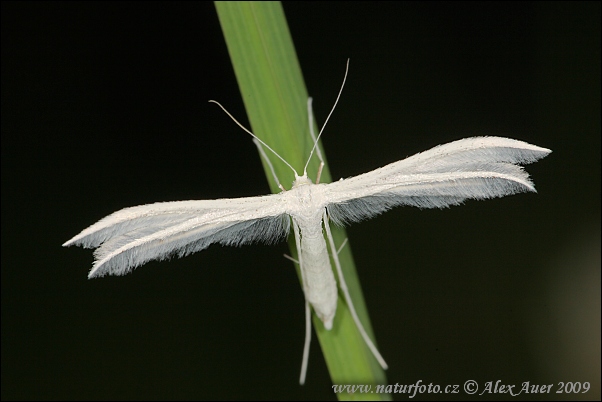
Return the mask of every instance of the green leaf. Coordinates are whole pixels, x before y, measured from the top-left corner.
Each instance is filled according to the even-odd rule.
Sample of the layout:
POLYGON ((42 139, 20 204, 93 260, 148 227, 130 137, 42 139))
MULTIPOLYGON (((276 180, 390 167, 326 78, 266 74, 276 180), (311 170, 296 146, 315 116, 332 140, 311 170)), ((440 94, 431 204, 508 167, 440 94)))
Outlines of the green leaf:
MULTIPOLYGON (((303 174, 303 168, 313 145, 309 132, 307 108, 307 92, 282 7, 281 2, 216 2, 216 8, 253 133, 259 137, 294 167, 299 174, 303 174)), ((313 314, 313 321, 332 381, 336 385, 353 384, 386 385, 386 375, 367 347, 355 325, 340 291, 333 330, 326 332, 321 321, 313 314)), ((350 246, 346 245, 339 255, 346 281, 357 312, 368 334, 374 339, 367 311, 354 265, 350 246)), ((273 154, 267 153, 282 184, 289 189, 295 174, 273 154)), ((336 394, 341 399, 391 399, 388 394, 336 394)), ((347 236, 342 229, 332 227, 335 244, 340 245, 347 236)), ((272 192, 280 192, 266 163, 262 161, 272 192)), ((314 156, 308 169, 308 176, 315 179, 319 162, 314 156)), ((331 182, 331 177, 327 165, 321 175, 321 182, 331 182)), ((293 238, 290 242, 292 255, 296 257, 296 249, 293 238)), ((341 60, 341 81, 343 77, 345 60, 341 60)), ((300 351, 290 357, 295 358, 302 356, 300 351)))

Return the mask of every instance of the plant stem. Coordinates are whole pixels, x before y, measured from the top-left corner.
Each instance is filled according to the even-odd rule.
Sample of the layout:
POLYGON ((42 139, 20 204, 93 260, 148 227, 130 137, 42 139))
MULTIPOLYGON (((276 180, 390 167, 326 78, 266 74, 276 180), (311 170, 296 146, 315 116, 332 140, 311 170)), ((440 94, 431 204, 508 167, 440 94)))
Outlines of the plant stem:
MULTIPOLYGON (((231 59, 253 132, 293 166, 301 175, 307 158, 313 145, 309 132, 307 112, 307 92, 282 7, 281 2, 225 2, 217 1, 216 7, 231 59)), ((326 332, 321 321, 313 314, 313 321, 333 384, 349 384, 386 385, 385 374, 369 350, 356 327, 342 296, 339 291, 337 311, 332 330, 326 332)), ((346 281, 358 315, 369 335, 374 338, 352 257, 351 248, 347 244, 339 255, 346 281)), ((285 187, 294 180, 294 173, 273 155, 268 154, 278 177, 285 187)), ((391 399, 387 394, 337 394, 338 399, 391 399)), ((266 163, 262 160, 272 192, 280 192, 266 163)), ((332 228, 336 245, 342 244, 346 236, 341 228, 332 228)), ((318 166, 317 158, 313 158, 308 169, 308 177, 315 177, 318 166)), ((321 176, 321 182, 331 182, 330 173, 326 164, 321 176)), ((295 258, 297 252, 294 241, 288 243, 295 258)), ((344 59, 341 63, 341 78, 344 71, 344 59)))

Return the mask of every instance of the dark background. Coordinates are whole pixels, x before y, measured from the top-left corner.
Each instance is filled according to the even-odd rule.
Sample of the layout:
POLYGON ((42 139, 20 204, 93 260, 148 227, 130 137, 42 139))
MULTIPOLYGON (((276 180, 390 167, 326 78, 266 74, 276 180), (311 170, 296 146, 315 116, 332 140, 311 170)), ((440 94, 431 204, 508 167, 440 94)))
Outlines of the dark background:
MULTIPOLYGON (((127 276, 86 280, 93 259, 91 250, 61 247, 62 243, 102 217, 124 207, 160 201, 252 196, 269 192, 254 144, 209 99, 219 100, 246 125, 247 120, 213 4, 197 3, 16 3, 2 2, 2 282, 2 399, 335 399, 321 352, 314 339, 306 386, 298 386, 304 331, 303 296, 291 263, 282 258, 288 246, 214 247, 184 259, 149 263, 127 276)), ((347 229, 380 350, 390 365, 389 383, 461 384, 465 381, 546 384, 568 381, 591 382, 591 392, 573 398, 600 399, 600 3, 290 3, 283 4, 319 123, 324 121, 342 80, 346 58, 351 58, 350 74, 342 99, 323 138, 334 178, 357 175, 444 142, 475 135, 511 136, 555 151, 529 168, 539 192, 440 210, 397 209, 347 229)), ((464 399, 466 394, 418 395, 416 399, 464 399)), ((522 395, 521 399, 567 398, 564 394, 522 395)), ((506 395, 482 395, 473 399, 514 399, 506 395)))

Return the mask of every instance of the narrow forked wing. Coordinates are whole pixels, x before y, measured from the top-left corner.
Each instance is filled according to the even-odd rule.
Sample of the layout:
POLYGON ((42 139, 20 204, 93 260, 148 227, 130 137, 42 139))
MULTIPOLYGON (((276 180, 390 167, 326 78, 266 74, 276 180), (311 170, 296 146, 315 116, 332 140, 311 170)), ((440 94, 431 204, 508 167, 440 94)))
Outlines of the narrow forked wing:
POLYGON ((474 137, 460 140, 439 146, 367 173, 326 185, 325 192, 329 201, 328 212, 335 223, 343 224, 369 218, 396 206, 407 205, 423 208, 441 208, 459 204, 468 199, 485 199, 505 196, 520 192, 536 191, 527 173, 517 164, 527 164, 538 160, 549 154, 551 150, 535 146, 521 141, 498 137, 474 137))
POLYGON ((255 197, 196 201, 162 202, 122 209, 102 219, 62 245, 80 245, 87 248, 97 248, 94 253, 95 259, 89 278, 107 275, 124 275, 136 267, 155 259, 160 260, 176 256, 181 257, 204 249, 214 242, 226 245, 239 245, 257 241, 260 242, 273 243, 287 236, 290 224, 282 194, 255 197))

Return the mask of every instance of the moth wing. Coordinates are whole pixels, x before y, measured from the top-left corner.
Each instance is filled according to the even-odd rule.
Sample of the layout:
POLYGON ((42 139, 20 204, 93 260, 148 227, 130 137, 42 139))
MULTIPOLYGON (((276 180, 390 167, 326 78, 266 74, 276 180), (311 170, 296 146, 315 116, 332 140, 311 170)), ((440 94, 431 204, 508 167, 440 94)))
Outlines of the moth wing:
POLYGON ((89 248, 97 248, 94 253, 95 259, 89 278, 107 275, 123 275, 135 268, 151 260, 161 260, 175 256, 181 257, 204 249, 213 243, 220 243, 224 245, 239 245, 255 242, 273 243, 287 236, 290 224, 286 209, 285 193, 272 195, 232 199, 167 202, 144 205, 122 209, 102 219, 62 245, 79 245, 89 248))
POLYGON ((499 197, 520 192, 536 191, 528 175, 519 165, 534 162, 548 155, 552 150, 535 146, 521 141, 498 137, 472 137, 441 145, 394 163, 361 175, 329 184, 324 189, 329 215, 335 223, 344 224, 372 217, 396 206, 407 205, 423 208, 441 208, 459 204, 468 199, 485 199, 499 197))

